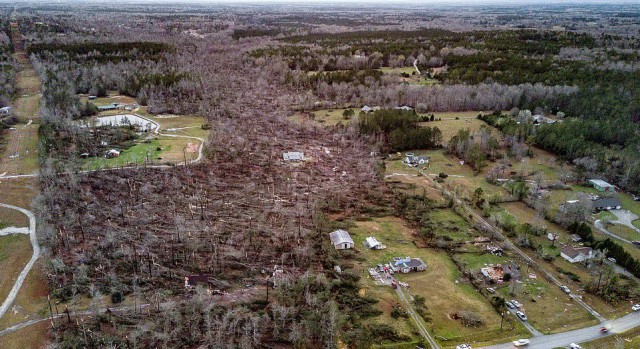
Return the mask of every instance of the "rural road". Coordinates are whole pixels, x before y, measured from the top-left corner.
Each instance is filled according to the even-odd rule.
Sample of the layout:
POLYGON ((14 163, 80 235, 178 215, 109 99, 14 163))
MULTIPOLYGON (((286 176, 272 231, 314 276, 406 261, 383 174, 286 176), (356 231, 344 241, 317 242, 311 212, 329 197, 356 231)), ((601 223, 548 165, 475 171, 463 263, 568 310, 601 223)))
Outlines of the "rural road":
MULTIPOLYGON (((616 333, 621 333, 640 325, 640 313, 634 312, 623 317, 596 325, 571 331, 561 333, 530 338, 530 345, 526 348, 533 349, 545 349, 565 347, 572 343, 577 343, 586 342, 616 333), (600 333, 600 327, 606 326, 611 329, 608 334, 604 335, 600 333)), ((513 343, 502 344, 484 347, 481 349, 513 349, 513 343)))
POLYGON ((422 337, 427 341, 432 349, 441 349, 437 342, 431 336, 425 326, 420 315, 416 312, 413 306, 404 291, 402 287, 398 286, 396 289, 396 292, 399 298, 405 305, 409 314, 413 320, 422 337))
MULTIPOLYGON (((504 235, 500 229, 492 225, 483 217, 473 210, 465 203, 439 183, 433 180, 433 178, 419 169, 418 172, 428 179, 447 196, 451 198, 467 212, 494 234, 513 251, 515 252, 530 265, 534 266, 538 270, 551 282, 559 286, 563 285, 558 279, 549 272, 543 268, 534 260, 519 248, 504 235)), ((602 323, 606 321, 606 319, 578 297, 573 297, 573 300, 579 304, 602 323)))
POLYGON ((543 336, 543 334, 537 330, 527 321, 523 321, 515 315, 518 309, 513 309, 507 308, 507 309, 517 320, 521 322, 521 323, 534 337, 538 337, 543 336))
POLYGON ((36 231, 36 219, 34 215, 31 211, 18 207, 2 203, 0 203, 0 207, 2 207, 19 211, 29 217, 29 232, 33 253, 31 258, 19 275, 12 288, 9 294, 0 307, 0 318, 4 315, 14 301, 26 277, 40 255, 41 251, 37 240, 36 231))
POLYGON ((413 66, 419 76, 421 75, 421 73, 418 67, 417 68, 417 64, 418 60, 416 58, 413 63, 413 66))

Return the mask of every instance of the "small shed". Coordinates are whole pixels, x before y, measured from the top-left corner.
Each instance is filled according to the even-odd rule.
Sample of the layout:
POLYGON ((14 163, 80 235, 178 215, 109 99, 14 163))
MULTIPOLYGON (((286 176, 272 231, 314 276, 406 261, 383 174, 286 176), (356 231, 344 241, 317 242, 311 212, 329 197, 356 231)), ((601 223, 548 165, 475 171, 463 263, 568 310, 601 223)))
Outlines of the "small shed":
POLYGON ((339 250, 350 249, 354 248, 355 244, 349 233, 345 230, 340 229, 328 234, 330 235, 330 239, 335 248, 339 250))
POLYGON ((112 158, 115 157, 119 157, 120 153, 121 152, 115 149, 110 149, 108 152, 107 150, 106 157, 112 158))
POLYGON ((367 237, 364 242, 364 244, 367 248, 377 250, 386 248, 387 247, 380 242, 374 237, 367 237))
POLYGON ((304 159, 304 153, 302 152, 287 152, 283 153, 283 159, 286 161, 303 161, 304 159))
POLYGON ((592 179, 588 181, 593 185, 593 187, 599 191, 604 192, 614 192, 615 190, 615 186, 605 181, 598 179, 592 179))

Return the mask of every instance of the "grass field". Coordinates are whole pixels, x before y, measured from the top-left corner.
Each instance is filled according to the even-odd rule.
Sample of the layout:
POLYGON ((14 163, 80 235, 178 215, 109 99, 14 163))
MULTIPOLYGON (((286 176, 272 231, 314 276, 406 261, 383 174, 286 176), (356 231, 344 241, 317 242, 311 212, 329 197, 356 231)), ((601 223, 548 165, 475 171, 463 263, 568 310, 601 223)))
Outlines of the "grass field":
MULTIPOLYGON (((478 114, 484 112, 471 111, 469 112, 452 112, 434 113, 436 121, 430 122, 423 122, 419 125, 431 127, 437 127, 441 130, 443 142, 447 144, 453 136, 457 134, 460 129, 467 129, 471 131, 471 133, 475 133, 483 126, 488 126, 485 122, 476 118, 478 114), (437 118, 443 118, 439 122, 437 118)), ((501 138, 497 130, 493 129, 495 135, 499 138, 501 138)))
POLYGON ((30 259, 32 252, 29 236, 25 234, 13 234, 15 235, 0 236, 0 273, 2 276, 0 279, 0 299, 4 300, 13 286, 13 284, 24 267, 30 259))
POLYGON ((616 235, 631 241, 638 240, 640 240, 640 234, 634 230, 627 226, 622 225, 618 224, 607 224, 605 228, 610 232, 615 234, 616 235))
MULTIPOLYGON (((390 315, 394 305, 399 304, 398 298, 394 290, 390 287, 386 287, 376 286, 371 279, 365 276, 361 280, 361 285, 360 294, 363 296, 369 296, 379 300, 375 307, 383 312, 383 314, 368 321, 369 324, 385 324, 390 325, 401 335, 407 336, 411 338, 410 343, 418 342, 420 338, 416 333, 416 331, 412 322, 409 318, 401 318, 395 319, 390 315)), ((393 347, 395 348, 403 345, 403 343, 393 343, 393 347)), ((379 343, 385 345, 385 347, 389 347, 391 343, 379 343)), ((412 348, 416 345, 414 344, 411 348, 412 348)))
MULTIPOLYGON (((108 105, 113 103, 128 104, 132 104, 137 103, 135 99, 131 97, 117 94, 116 92, 112 92, 106 97, 100 97, 90 101, 97 106, 103 106, 108 105)), ((87 95, 82 95, 84 96, 80 96, 80 100, 83 104, 89 100, 87 95)))
POLYGON ((506 285, 501 287, 497 287, 497 293, 504 297, 506 300, 515 299, 523 304, 521 310, 527 315, 529 323, 535 328, 545 334, 563 332, 596 324, 598 323, 596 319, 589 314, 586 310, 576 303, 571 300, 559 287, 548 282, 541 277, 535 278, 529 278, 526 274, 526 266, 521 266, 521 270, 523 274, 521 283, 516 282, 510 286, 506 285))
POLYGON ((39 323, 16 331, 7 335, 0 337, 0 348, 7 349, 28 349, 43 348, 48 340, 50 326, 50 322, 44 321, 39 323))
POLYGON ((421 295, 425 297, 427 306, 433 320, 429 325, 429 330, 438 337, 451 339, 443 344, 447 346, 463 342, 492 342, 498 340, 502 341, 524 335, 523 329, 517 326, 513 331, 499 331, 500 320, 499 316, 484 297, 469 284, 459 282, 461 275, 454 263, 445 253, 431 249, 418 248, 413 242, 413 231, 404 225, 403 221, 397 218, 387 217, 364 222, 357 222, 357 227, 350 230, 357 247, 369 265, 388 262, 392 257, 403 256, 420 257, 428 266, 427 271, 408 274, 398 275, 399 280, 406 282, 410 285, 409 291, 415 295, 421 295), (461 311, 471 311, 481 316, 484 320, 484 325, 477 328, 464 327, 459 320, 453 320, 452 315, 461 311), (370 250, 361 248, 362 243, 367 236, 374 236, 389 247, 384 250, 370 250))
MULTIPOLYGON (((30 271, 25 280, 12 306, 0 320, 0 330, 17 323, 33 319, 48 315, 47 290, 47 283, 44 271, 43 259, 39 259, 30 271)), ((29 246, 28 253, 27 261, 31 254, 31 250, 29 246)))
MULTIPOLYGON (((155 115, 148 113, 147 107, 141 107, 135 112, 160 124, 160 135, 154 136, 151 140, 140 142, 130 148, 122 150, 119 157, 114 158, 96 157, 83 160, 83 168, 90 169, 112 168, 129 165, 142 164, 146 162, 155 163, 178 163, 195 160, 198 156, 197 150, 200 146, 201 141, 194 139, 165 136, 161 134, 208 139, 209 131, 202 128, 206 121, 205 117, 197 116, 169 115, 155 115)), ((112 96, 108 98, 99 98, 95 101, 106 104, 113 102, 128 103, 136 103, 132 98, 124 96, 112 96)), ((113 115, 122 114, 122 111, 101 112, 100 115, 113 115)))

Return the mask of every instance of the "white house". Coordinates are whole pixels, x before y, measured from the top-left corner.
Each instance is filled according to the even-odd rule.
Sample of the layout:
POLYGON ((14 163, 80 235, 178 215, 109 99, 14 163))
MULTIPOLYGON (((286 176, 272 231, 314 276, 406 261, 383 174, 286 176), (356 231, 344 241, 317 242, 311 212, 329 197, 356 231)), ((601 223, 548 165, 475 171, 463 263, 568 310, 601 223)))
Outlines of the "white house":
POLYGON ((283 153, 283 159, 287 161, 303 161, 304 159, 304 153, 302 152, 287 152, 283 153))
POLYGON ((588 247, 577 247, 567 246, 562 249, 560 254, 563 258, 571 263, 575 263, 584 261, 593 258, 594 256, 592 248, 588 247))
POLYGON ((355 245, 353 240, 347 231, 341 229, 333 232, 328 235, 330 235, 330 239, 335 248, 340 250, 343 249, 352 249, 355 245))

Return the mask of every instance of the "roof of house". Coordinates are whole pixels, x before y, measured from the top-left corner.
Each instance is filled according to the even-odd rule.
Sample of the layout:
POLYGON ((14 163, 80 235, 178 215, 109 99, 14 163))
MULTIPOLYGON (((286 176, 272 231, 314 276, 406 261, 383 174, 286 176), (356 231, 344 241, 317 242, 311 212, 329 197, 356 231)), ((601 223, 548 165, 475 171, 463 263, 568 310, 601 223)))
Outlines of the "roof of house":
POLYGON ((589 180, 589 182, 595 185, 602 187, 609 187, 614 188, 615 186, 605 181, 598 179, 593 179, 589 180))
POLYGON ((350 235, 349 234, 346 230, 339 229, 329 234, 330 236, 331 241, 334 245, 338 245, 344 243, 348 243, 353 244, 354 242, 350 235))
POLYGON ((417 267, 421 266, 425 264, 420 258, 412 258, 408 257, 404 258, 400 257, 395 257, 392 262, 395 267, 401 267, 408 268, 417 267))
POLYGON ((579 247, 565 246, 561 251, 561 253, 572 259, 576 257, 581 254, 586 255, 590 254, 592 250, 592 248, 588 247, 579 247))
POLYGON ((190 275, 185 277, 185 279, 186 283, 190 286, 194 286, 198 284, 205 283, 209 283, 209 276, 207 275, 190 275))
POLYGON ((611 198, 601 198, 593 201, 593 206, 596 207, 616 207, 621 206, 621 201, 617 198, 613 197, 611 198))
POLYGON ((374 237, 367 237, 366 240, 367 245, 370 247, 381 245, 381 243, 374 237))
POLYGON ((283 159, 286 160, 304 160, 304 153, 302 152, 286 152, 284 153, 283 154, 283 159))

